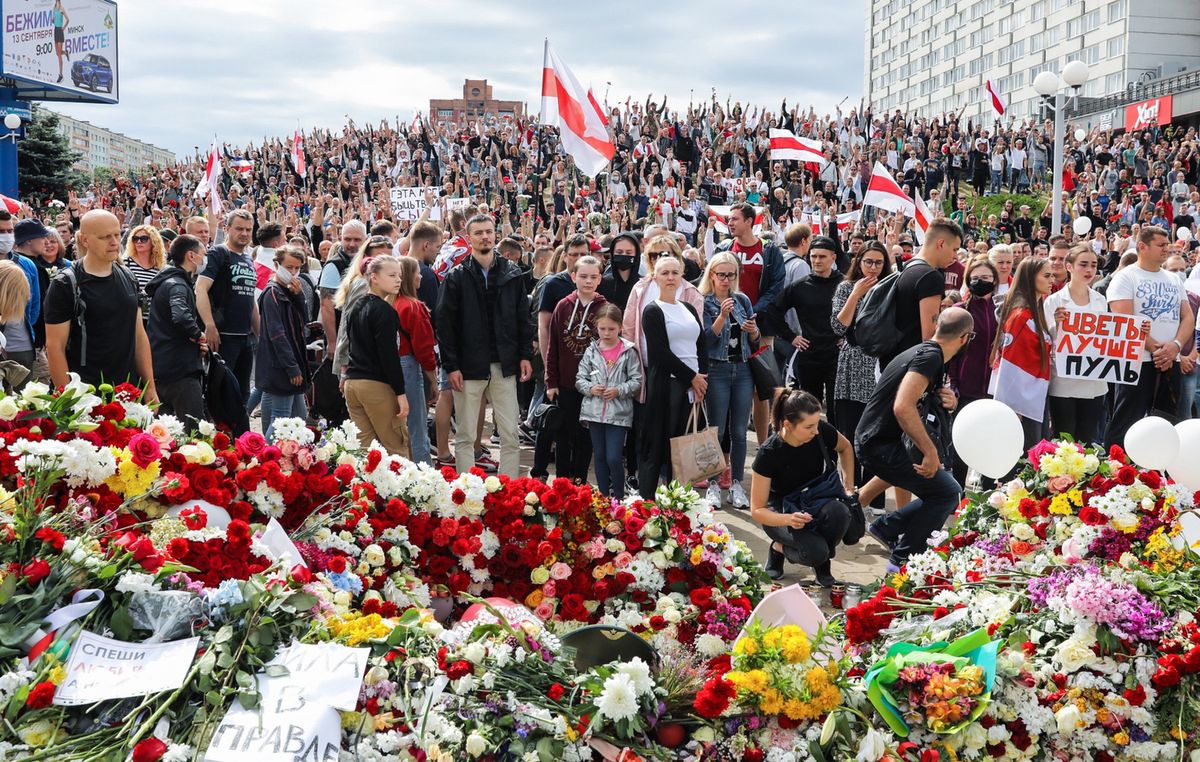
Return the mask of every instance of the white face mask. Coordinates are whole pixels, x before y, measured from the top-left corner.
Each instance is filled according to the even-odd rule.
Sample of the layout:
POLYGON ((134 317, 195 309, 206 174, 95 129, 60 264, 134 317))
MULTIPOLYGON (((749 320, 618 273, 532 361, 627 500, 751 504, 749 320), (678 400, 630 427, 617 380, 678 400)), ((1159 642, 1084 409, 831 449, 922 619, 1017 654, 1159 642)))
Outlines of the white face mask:
POLYGON ((280 267, 276 272, 278 279, 283 286, 288 286, 293 282, 294 278, 293 274, 285 268, 280 267))
POLYGON ((12 233, 0 233, 0 253, 7 254, 11 252, 15 245, 15 235, 12 233))

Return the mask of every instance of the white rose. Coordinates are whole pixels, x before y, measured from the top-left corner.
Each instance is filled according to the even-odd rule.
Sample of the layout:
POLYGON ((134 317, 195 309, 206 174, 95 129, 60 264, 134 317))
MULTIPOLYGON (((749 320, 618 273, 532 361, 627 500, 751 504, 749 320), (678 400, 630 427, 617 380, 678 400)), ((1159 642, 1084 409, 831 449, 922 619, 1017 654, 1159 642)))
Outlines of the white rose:
POLYGON ((488 744, 486 738, 474 732, 467 737, 465 744, 466 751, 473 757, 480 757, 487 749, 488 744))
POLYGON ((474 642, 467 645, 463 651, 463 657, 473 664, 480 664, 486 656, 486 648, 478 642, 474 642))
POLYGON ((673 624, 677 623, 681 620, 682 616, 678 609, 672 608, 663 613, 663 618, 669 623, 673 624))
POLYGON ((1030 525, 1023 523, 1017 523, 1012 526, 1011 532, 1013 536, 1019 540, 1026 541, 1030 541, 1035 537, 1035 533, 1030 525))
POLYGON ((1055 718, 1057 725, 1058 733, 1065 736, 1075 733, 1081 725, 1082 716, 1078 708, 1074 704, 1070 703, 1065 705, 1055 714, 1055 718))
POLYGON ((1006 501, 1005 494, 999 491, 993 491, 988 499, 988 504, 993 508, 998 510, 1004 506, 1006 501))
POLYGON ((14 397, 5 397, 0 400, 0 419, 7 421, 13 420, 20 412, 20 408, 14 397))
POLYGON ((670 562, 666 556, 662 551, 656 551, 650 555, 650 560, 653 565, 659 569, 666 569, 670 564, 670 562))
POLYGON ((973 722, 962 733, 964 748, 974 750, 982 749, 986 745, 988 740, 987 731, 979 722, 973 722))
POLYGON ((862 739, 859 746, 857 755, 856 762, 877 762, 882 757, 886 750, 886 745, 882 735, 873 728, 869 728, 866 734, 862 739))
POLYGON ((502 485, 499 479, 495 476, 488 476, 484 481, 484 486, 488 493, 493 493, 500 489, 502 485))
POLYGON ((646 525, 643 531, 648 538, 655 539, 661 536, 662 532, 658 524, 654 522, 651 522, 646 525))
POLYGON ((1064 672, 1071 673, 1088 666, 1096 659, 1092 648, 1096 641, 1094 636, 1089 630, 1082 633, 1076 633, 1061 643, 1055 655, 1055 659, 1059 662, 1064 672))

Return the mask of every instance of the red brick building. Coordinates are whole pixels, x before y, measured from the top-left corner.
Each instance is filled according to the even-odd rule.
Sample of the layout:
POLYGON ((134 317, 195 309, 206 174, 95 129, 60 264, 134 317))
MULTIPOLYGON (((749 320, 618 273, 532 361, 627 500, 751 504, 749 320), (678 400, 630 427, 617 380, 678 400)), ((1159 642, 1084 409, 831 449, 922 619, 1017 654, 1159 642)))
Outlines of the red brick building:
POLYGON ((523 116, 525 112, 525 104, 519 101, 493 100, 492 88, 485 79, 466 79, 463 86, 462 97, 457 99, 430 99, 428 117, 434 123, 443 124, 456 123, 461 124, 481 119, 488 115, 503 120, 512 120, 523 116))

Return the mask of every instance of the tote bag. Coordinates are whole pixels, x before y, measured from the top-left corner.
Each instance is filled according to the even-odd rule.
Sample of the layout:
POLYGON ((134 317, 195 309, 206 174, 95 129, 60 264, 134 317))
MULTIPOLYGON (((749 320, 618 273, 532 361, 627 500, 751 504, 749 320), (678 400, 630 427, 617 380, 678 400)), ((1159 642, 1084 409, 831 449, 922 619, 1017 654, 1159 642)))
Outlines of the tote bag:
POLYGON ((710 426, 698 430, 699 404, 694 402, 685 434, 670 439, 670 449, 673 479, 683 484, 690 484, 719 475, 724 471, 726 463, 720 445, 719 436, 717 428, 710 426))

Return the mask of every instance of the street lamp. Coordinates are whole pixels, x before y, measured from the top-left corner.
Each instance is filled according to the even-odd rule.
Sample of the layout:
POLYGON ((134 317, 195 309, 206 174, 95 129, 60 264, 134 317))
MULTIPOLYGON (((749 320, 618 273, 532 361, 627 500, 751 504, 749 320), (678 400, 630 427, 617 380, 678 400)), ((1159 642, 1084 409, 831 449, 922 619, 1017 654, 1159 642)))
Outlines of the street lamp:
POLYGON ((1074 98, 1089 76, 1088 66, 1081 61, 1077 60, 1067 63, 1060 75, 1047 71, 1037 75, 1033 82, 1034 89, 1046 101, 1054 98, 1054 145, 1052 215, 1051 233, 1056 236, 1062 232, 1062 186, 1063 182, 1062 169, 1064 158, 1065 123, 1064 115, 1065 101, 1068 94, 1066 88, 1070 88, 1070 97, 1074 98))

